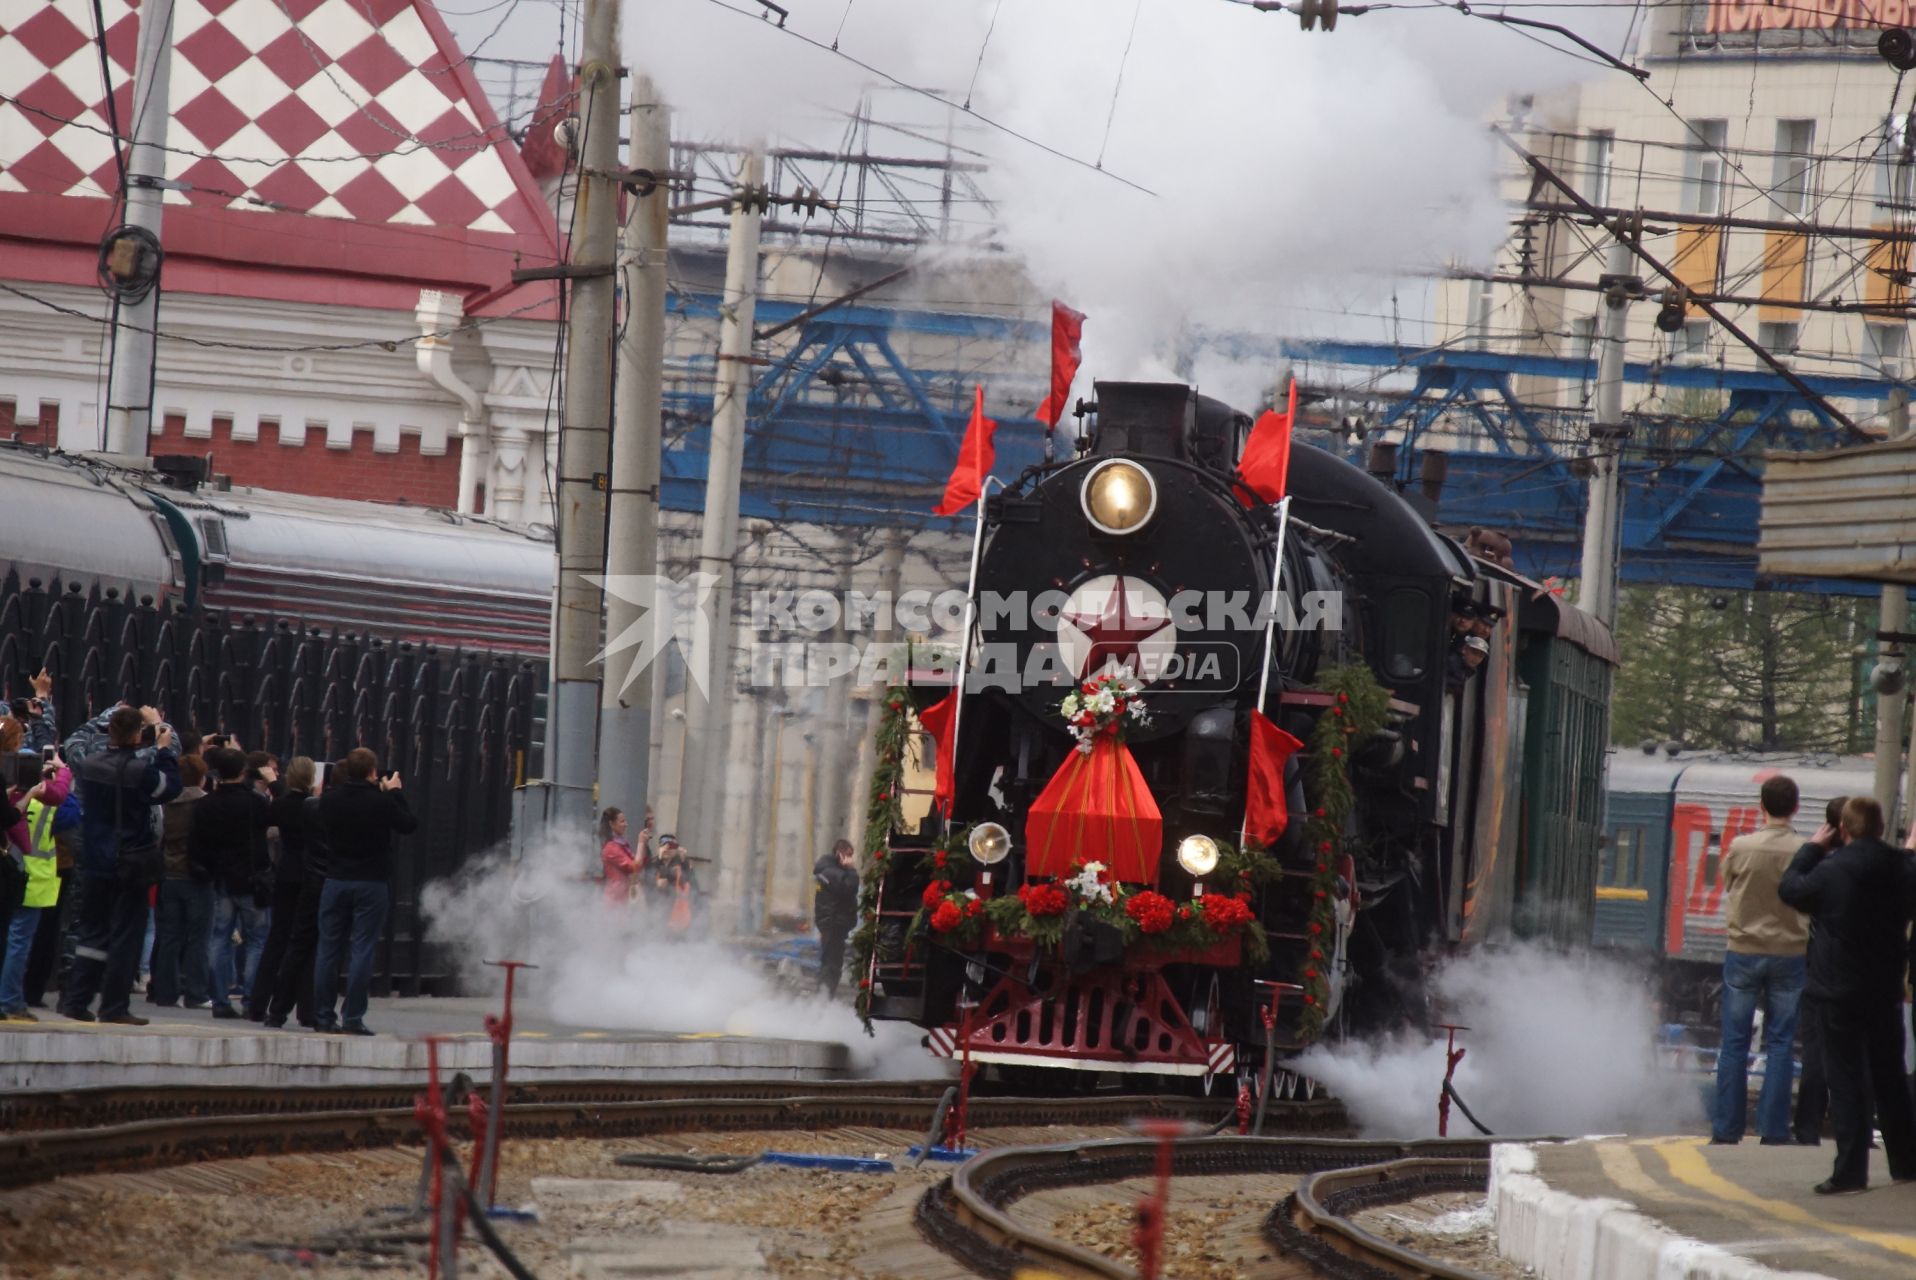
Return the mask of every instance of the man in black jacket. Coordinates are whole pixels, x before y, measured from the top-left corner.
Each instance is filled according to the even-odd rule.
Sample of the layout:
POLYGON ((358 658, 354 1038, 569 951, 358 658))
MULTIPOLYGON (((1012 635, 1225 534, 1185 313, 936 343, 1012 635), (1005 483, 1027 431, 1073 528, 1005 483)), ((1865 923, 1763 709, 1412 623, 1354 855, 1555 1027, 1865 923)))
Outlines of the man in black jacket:
POLYGON ((814 916, 821 949, 820 985, 828 997, 835 997, 842 976, 847 938, 855 923, 859 886, 855 849, 849 840, 839 839, 831 853, 820 858, 814 868, 815 885, 814 916))
POLYGON ((164 873, 157 808, 178 794, 182 786, 170 728, 155 708, 120 705, 101 714, 70 738, 61 754, 72 767, 83 810, 81 850, 78 865, 80 903, 75 930, 74 965, 61 994, 60 1013, 75 1021, 146 1025, 146 1020, 130 1013, 130 993, 149 916, 148 894, 164 873), (100 1004, 97 1019, 90 1006, 97 994, 100 1004))
POLYGON ((230 992, 238 982, 238 963, 231 936, 243 916, 252 911, 256 882, 264 870, 262 844, 270 819, 269 803, 247 776, 248 768, 246 756, 234 747, 214 748, 204 756, 214 788, 195 804, 188 846, 189 864, 212 883, 215 893, 208 944, 212 976, 212 1016, 229 1020, 242 1016, 231 1002, 230 992))
MULTIPOLYGON (((329 857, 327 840, 320 823, 319 811, 326 775, 316 770, 312 793, 301 798, 302 853, 301 882, 291 917, 290 934, 266 1011, 264 1026, 282 1030, 290 1013, 303 1026, 316 1029, 319 1024, 315 1007, 314 977, 319 931, 319 903, 325 887, 329 857)), ((332 766, 335 777, 344 779, 344 761, 332 766)))
POLYGON ((1817 1007, 1836 1145, 1836 1163, 1830 1178, 1813 1189, 1819 1194, 1849 1194, 1867 1189, 1871 1110, 1868 1099, 1872 1092, 1893 1180, 1916 1180, 1916 1121, 1903 1064, 1902 1001, 1906 930, 1916 906, 1916 877, 1906 853, 1883 842, 1884 819, 1880 806, 1870 797, 1851 797, 1842 813, 1842 833, 1849 841, 1836 849, 1837 832, 1825 825, 1798 853, 1777 888, 1782 901, 1814 917, 1804 999, 1817 1007))
POLYGON ((315 1011, 321 1030, 357 1035, 374 1035, 365 1023, 375 945, 382 932, 389 906, 389 880, 392 835, 412 832, 418 823, 404 800, 398 773, 376 779, 378 759, 369 749, 357 748, 347 755, 343 780, 327 787, 319 802, 320 826, 330 851, 328 872, 319 907, 320 932, 315 965, 315 1011), (343 1018, 335 1022, 340 953, 349 935, 351 943, 343 1018))

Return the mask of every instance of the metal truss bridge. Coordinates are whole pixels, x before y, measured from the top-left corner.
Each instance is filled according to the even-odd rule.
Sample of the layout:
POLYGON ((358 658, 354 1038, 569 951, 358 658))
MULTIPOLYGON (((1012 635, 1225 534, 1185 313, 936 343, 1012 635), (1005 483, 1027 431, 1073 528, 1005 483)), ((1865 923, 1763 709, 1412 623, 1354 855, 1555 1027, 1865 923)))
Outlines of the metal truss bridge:
MULTIPOLYGON (((972 384, 982 381, 998 421, 996 474, 1007 478, 1042 457, 1043 430, 1036 420, 1005 405, 1035 406, 1045 393, 1042 376, 913 366, 898 352, 912 337, 976 341, 1005 351, 1049 342, 1046 324, 972 314, 846 305, 802 320, 792 347, 765 365, 751 394, 741 506, 747 517, 953 530, 963 523, 930 515, 957 455, 970 409, 972 384)), ((1577 574, 1586 491, 1587 413, 1541 408, 1518 391, 1522 378, 1562 385, 1594 385, 1595 360, 1446 348, 1422 350, 1353 342, 1290 341, 1275 345, 1226 339, 1219 345, 1310 364, 1314 383, 1324 368, 1407 370, 1415 380, 1409 392, 1392 397, 1366 434, 1399 439, 1396 480, 1408 490, 1417 486, 1421 453, 1442 447, 1450 463, 1438 511, 1445 524, 1493 526, 1513 537, 1520 569, 1536 577, 1577 574)), ((1626 383, 1697 393, 1713 411, 1708 417, 1633 413, 1623 459, 1622 573, 1626 581, 1747 589, 1755 587, 1761 452, 1829 448, 1854 438, 1819 405, 1769 372, 1702 365, 1629 363, 1626 383)), ((663 500, 669 509, 701 509, 712 404, 709 356, 668 386, 663 500)), ((1885 379, 1805 374, 1802 379, 1816 394, 1841 401, 1883 401, 1897 383, 1885 379)), ((708 322, 719 314, 716 295, 684 293, 668 303, 677 315, 708 322)), ((765 300, 757 308, 762 326, 800 318, 800 304, 765 300)), ((1850 594, 1873 594, 1868 584, 1778 582, 1765 585, 1850 594)), ((1361 463, 1362 441, 1329 440, 1361 463)))
MULTIPOLYGON (((1282 355, 1314 366, 1408 370, 1415 385, 1368 426, 1368 434, 1399 438, 1396 480, 1407 489, 1417 485, 1422 450, 1446 449, 1450 464, 1438 511, 1446 524, 1493 526, 1514 539, 1519 568, 1535 577, 1577 575, 1586 497, 1587 413, 1541 409, 1518 393, 1518 379, 1552 380, 1552 386, 1595 386, 1596 360, 1445 348, 1418 350, 1383 344, 1296 341, 1279 344, 1282 355)), ((1766 449, 1818 450, 1859 440, 1818 404, 1769 372, 1704 365, 1628 363, 1625 382, 1696 393, 1715 408, 1709 415, 1625 414, 1630 433, 1620 462, 1624 497, 1620 570, 1625 581, 1746 589, 1755 587, 1761 455, 1766 449)), ((1802 379, 1817 395, 1838 400, 1885 401, 1897 383, 1887 379, 1803 374, 1802 379)), ((1876 594, 1869 583, 1765 582, 1767 586, 1844 594, 1876 594)))

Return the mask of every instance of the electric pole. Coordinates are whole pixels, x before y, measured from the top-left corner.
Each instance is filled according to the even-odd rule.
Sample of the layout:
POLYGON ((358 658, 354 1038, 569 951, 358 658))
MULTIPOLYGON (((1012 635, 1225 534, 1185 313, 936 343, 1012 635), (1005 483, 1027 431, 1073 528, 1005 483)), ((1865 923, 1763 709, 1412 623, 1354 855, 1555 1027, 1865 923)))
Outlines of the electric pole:
MULTIPOLYGON (((1902 766, 1905 709, 1909 696, 1906 678, 1896 680, 1894 693, 1878 689, 1873 792, 1884 812, 1886 835, 1892 836, 1897 828, 1902 766)), ((1878 630, 1886 637, 1908 633, 1910 616, 1908 586, 1892 582, 1882 587, 1878 630)), ((1890 390, 1887 423, 1889 439, 1902 438, 1910 433, 1908 391, 1896 386, 1890 390)), ((1905 649, 1902 641, 1884 638, 1879 643, 1878 671, 1901 670, 1905 665, 1905 649)))
POLYGON ((1622 402, 1628 304, 1641 285, 1630 273, 1632 247, 1620 236, 1609 248, 1603 280, 1605 308, 1600 339, 1599 361, 1589 459, 1591 468, 1580 572, 1579 605, 1609 628, 1615 625, 1622 497, 1620 489, 1620 454, 1629 430, 1623 425, 1622 402))
POLYGON ((690 822, 681 813, 681 830, 690 829, 696 840, 692 850, 723 862, 721 849, 733 686, 734 598, 741 473, 748 401, 753 382, 752 348, 759 261, 760 226, 764 211, 763 158, 754 150, 743 157, 731 215, 725 285, 720 305, 721 325, 714 413, 710 435, 707 481, 697 570, 714 578, 710 635, 711 664, 704 699, 693 689, 687 699, 689 756, 684 797, 692 801, 690 822))
POLYGON ((558 468, 558 581, 546 742, 548 776, 557 792, 551 814, 567 825, 588 823, 592 812, 599 681, 593 667, 601 635, 602 591, 588 580, 604 570, 607 472, 609 454, 617 228, 616 208, 620 101, 618 58, 618 0, 586 0, 580 73, 582 142, 572 225, 576 228, 565 276, 572 281, 558 468))
MULTIPOLYGON (((669 113, 649 76, 635 76, 631 91, 629 160, 632 171, 655 176, 639 179, 630 196, 622 256, 626 319, 618 351, 618 377, 611 465, 605 573, 608 578, 656 575, 669 202, 664 175, 669 166, 669 113)), ((627 797, 626 806, 642 805, 650 795, 650 752, 654 673, 631 670, 640 654, 660 651, 632 645, 606 655, 600 706, 598 770, 602 796, 627 797)), ((640 608, 615 592, 606 593, 606 635, 608 644, 642 621, 640 608)))
MULTIPOLYGON (((161 231, 164 196, 175 0, 150 0, 143 8, 139 22, 132 96, 131 144, 126 163, 124 225, 150 233, 156 245, 161 231)), ((108 454, 147 457, 152 420, 159 285, 156 274, 139 297, 116 300, 112 338, 113 357, 108 386, 104 448, 108 454)), ((134 237, 122 242, 128 255, 149 252, 134 237)), ((121 273, 109 256, 109 270, 121 273)), ((130 261, 122 269, 136 271, 130 261)), ((151 268, 157 274, 157 254, 151 268)))

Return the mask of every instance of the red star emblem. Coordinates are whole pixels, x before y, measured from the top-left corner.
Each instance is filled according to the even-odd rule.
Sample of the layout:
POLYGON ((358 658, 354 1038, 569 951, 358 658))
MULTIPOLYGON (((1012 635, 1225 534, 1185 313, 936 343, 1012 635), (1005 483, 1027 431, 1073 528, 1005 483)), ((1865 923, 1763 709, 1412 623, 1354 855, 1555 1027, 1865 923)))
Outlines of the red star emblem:
POLYGON ((1087 657, 1076 676, 1084 680, 1100 670, 1106 660, 1115 660, 1119 666, 1135 669, 1141 643, 1170 625, 1170 618, 1149 618, 1131 612, 1125 587, 1126 577, 1119 573, 1115 589, 1107 596, 1104 608, 1097 614, 1077 612, 1063 613, 1063 618, 1092 642, 1087 657))

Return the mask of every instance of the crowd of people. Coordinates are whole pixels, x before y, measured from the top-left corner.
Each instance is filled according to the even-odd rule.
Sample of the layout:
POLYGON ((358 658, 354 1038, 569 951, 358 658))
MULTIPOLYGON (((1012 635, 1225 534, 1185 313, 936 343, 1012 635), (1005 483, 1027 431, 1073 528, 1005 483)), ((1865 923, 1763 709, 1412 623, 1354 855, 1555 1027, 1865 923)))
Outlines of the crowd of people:
POLYGON ((1898 849, 1886 842, 1883 808, 1868 796, 1832 800, 1819 830, 1805 843, 1793 830, 1800 792, 1792 779, 1775 774, 1759 790, 1766 826, 1731 842, 1720 869, 1726 893, 1726 941, 1722 1014, 1711 1143, 1741 1142, 1747 1126, 1748 1063, 1756 1009, 1763 1008, 1764 1081, 1756 1106, 1755 1129, 1764 1145, 1818 1145, 1826 1117, 1835 1142, 1835 1163, 1830 1177, 1813 1188, 1824 1196, 1866 1191, 1873 1119, 1880 1130, 1891 1179, 1916 1182, 1916 1100, 1904 1064, 1903 1013, 1906 976, 1916 977, 1916 947, 1908 933, 1916 910, 1916 848, 1898 849), (1801 1038, 1803 1072, 1797 1081, 1793 1048, 1801 1038))
POLYGON ((672 834, 658 835, 656 851, 653 846, 655 818, 648 805, 640 829, 632 833, 627 812, 611 806, 601 812, 599 827, 603 897, 609 905, 642 912, 672 936, 684 936, 691 932, 699 911, 702 892, 695 871, 696 860, 672 834))
MULTIPOLYGON (((608 807, 601 812, 598 832, 602 894, 609 907, 619 911, 638 910, 667 937, 683 937, 693 930, 699 907, 700 890, 695 873, 695 859, 672 834, 658 834, 656 851, 653 845, 656 822, 652 808, 647 805, 641 826, 633 832, 628 814, 619 807, 608 807)), ((814 921, 820 946, 820 988, 834 996, 842 978, 847 942, 856 922, 856 909, 860 883, 854 846, 842 838, 814 864, 814 921)))
POLYGON ((58 745, 49 681, 44 672, 34 681, 36 697, 17 701, 0 724, 0 757, 8 760, 13 783, 0 799, 0 830, 7 844, 0 908, 6 917, 4 962, 0 962, 0 1018, 33 1023, 57 990, 57 1013, 72 1020, 140 1026, 150 1021, 132 1011, 132 997, 143 989, 147 1003, 283 1028, 291 1017, 308 1029, 364 1036, 375 952, 388 913, 393 837, 416 829, 398 773, 381 773, 375 753, 359 747, 332 765, 295 755, 287 764, 223 735, 176 731, 156 708, 121 705, 108 709, 58 745))

